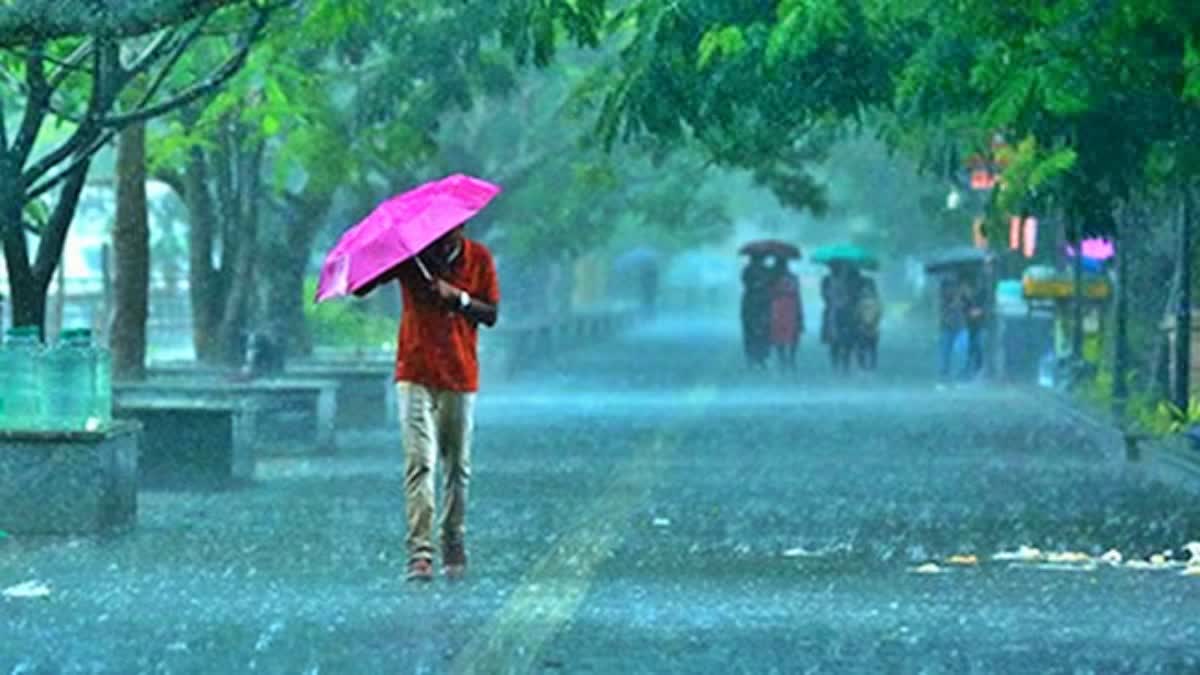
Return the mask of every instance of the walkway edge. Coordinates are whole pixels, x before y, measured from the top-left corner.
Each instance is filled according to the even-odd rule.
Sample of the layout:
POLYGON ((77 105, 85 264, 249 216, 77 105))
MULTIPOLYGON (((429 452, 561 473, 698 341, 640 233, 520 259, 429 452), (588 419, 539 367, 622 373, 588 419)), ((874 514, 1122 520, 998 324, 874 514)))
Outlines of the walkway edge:
POLYGON ((1141 470, 1147 478, 1179 486, 1200 494, 1200 453, 1191 449, 1187 441, 1181 438, 1143 439, 1131 439, 1117 424, 1115 420, 1088 409, 1067 393, 1038 387, 1042 399, 1081 423, 1102 443, 1113 448, 1114 455, 1122 456, 1126 464, 1141 470))

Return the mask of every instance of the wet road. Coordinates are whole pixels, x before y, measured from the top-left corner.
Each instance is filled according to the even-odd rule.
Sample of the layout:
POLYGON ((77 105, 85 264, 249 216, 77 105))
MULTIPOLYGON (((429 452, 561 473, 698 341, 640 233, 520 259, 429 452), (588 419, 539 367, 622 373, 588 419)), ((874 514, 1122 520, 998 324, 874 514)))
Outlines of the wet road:
POLYGON ((1103 563, 992 559, 1022 546, 1098 557, 1111 549, 1140 560, 1200 538, 1200 514, 1194 496, 1143 481, 1048 401, 1021 389, 976 387, 939 390, 923 378, 924 356, 912 348, 886 348, 882 374, 835 381, 812 343, 805 346, 800 374, 752 377, 742 370, 735 336, 705 321, 663 321, 603 349, 574 354, 483 393, 470 520, 471 578, 459 584, 405 585, 397 436, 366 438, 337 458, 267 461, 255 486, 223 494, 144 493, 138 530, 114 540, 0 541, 0 588, 35 579, 52 589, 47 599, 0 600, 0 672, 481 672, 820 672, 1031 673, 1200 672, 1200 580, 1169 564, 1153 569, 1103 563), (977 564, 949 565, 955 555, 976 557, 977 564))

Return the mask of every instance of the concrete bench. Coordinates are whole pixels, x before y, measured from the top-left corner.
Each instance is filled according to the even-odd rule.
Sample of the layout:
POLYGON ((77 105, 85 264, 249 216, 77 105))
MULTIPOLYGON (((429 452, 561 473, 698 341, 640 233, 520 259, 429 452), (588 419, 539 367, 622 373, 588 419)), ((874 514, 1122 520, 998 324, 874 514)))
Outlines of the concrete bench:
POLYGON ((331 453, 336 451, 336 425, 341 385, 333 379, 314 379, 280 378, 267 380, 256 380, 242 385, 255 396, 259 410, 259 425, 255 438, 257 447, 262 453, 331 453))
MULTIPOLYGON (((335 406, 334 429, 351 431, 394 427, 397 415, 394 383, 394 363, 373 358, 359 361, 349 359, 329 360, 302 360, 287 363, 284 375, 271 381, 295 379, 304 380, 329 380, 338 383, 335 406)), ((193 362, 154 363, 148 372, 152 379, 169 379, 198 378, 231 382, 237 379, 237 370, 216 368, 193 362)))
POLYGON ((246 432, 256 453, 327 453, 336 450, 335 433, 339 385, 336 381, 290 378, 236 382, 214 377, 163 377, 136 383, 118 383, 114 385, 114 401, 119 404, 128 397, 141 401, 156 398, 174 401, 180 400, 208 404, 233 403, 254 409, 246 432))
POLYGON ((133 526, 136 522, 138 455, 141 430, 140 425, 120 422, 103 432, 0 432, 0 530, 15 534, 40 535, 77 535, 122 530, 133 526))
POLYGON ((142 484, 151 487, 208 486, 225 486, 236 481, 253 479, 256 458, 254 435, 258 427, 257 410, 252 397, 219 399, 125 391, 115 399, 113 412, 119 417, 136 419, 143 428, 139 474, 142 484))
POLYGON ((286 373, 291 377, 335 381, 338 385, 335 424, 336 429, 352 431, 395 427, 398 415, 394 379, 394 364, 377 362, 313 362, 294 362, 287 366, 286 373))

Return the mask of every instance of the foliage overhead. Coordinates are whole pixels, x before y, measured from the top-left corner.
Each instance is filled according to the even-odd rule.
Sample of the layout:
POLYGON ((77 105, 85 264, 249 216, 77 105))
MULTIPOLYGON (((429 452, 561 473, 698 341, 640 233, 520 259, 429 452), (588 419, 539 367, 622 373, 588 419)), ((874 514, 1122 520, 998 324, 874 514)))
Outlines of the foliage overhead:
POLYGON ((35 45, 39 43, 66 38, 91 37, 103 40, 117 40, 155 34, 167 27, 180 25, 225 7, 245 3, 250 0, 138 0, 98 3, 81 0, 8 0, 0 5, 0 48, 35 45))

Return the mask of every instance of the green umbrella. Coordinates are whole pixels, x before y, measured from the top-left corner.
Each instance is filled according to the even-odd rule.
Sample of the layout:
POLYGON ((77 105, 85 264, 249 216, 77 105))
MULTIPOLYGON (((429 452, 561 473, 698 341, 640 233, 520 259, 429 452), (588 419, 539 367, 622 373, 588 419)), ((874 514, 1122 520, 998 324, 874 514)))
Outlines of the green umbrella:
POLYGON ((851 244, 836 244, 817 248, 809 258, 816 263, 829 264, 837 262, 845 263, 859 267, 873 270, 879 268, 879 262, 875 255, 869 251, 859 246, 851 244))

